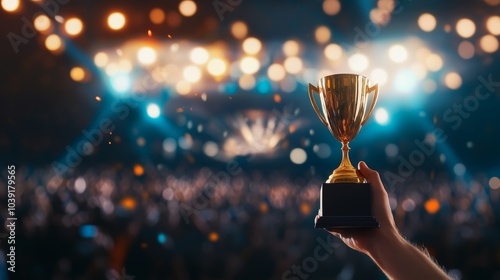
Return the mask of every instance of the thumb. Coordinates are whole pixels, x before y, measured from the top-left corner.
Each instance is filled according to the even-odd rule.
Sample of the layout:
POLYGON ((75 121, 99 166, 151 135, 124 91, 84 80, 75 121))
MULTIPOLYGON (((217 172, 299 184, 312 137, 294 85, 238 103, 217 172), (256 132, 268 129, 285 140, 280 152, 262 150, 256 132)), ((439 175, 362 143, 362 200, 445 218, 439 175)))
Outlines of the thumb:
POLYGON ((378 172, 369 168, 365 162, 364 161, 360 161, 358 165, 358 168, 362 175, 371 183, 372 187, 377 188, 375 189, 380 189, 384 190, 383 185, 382 183, 378 172))

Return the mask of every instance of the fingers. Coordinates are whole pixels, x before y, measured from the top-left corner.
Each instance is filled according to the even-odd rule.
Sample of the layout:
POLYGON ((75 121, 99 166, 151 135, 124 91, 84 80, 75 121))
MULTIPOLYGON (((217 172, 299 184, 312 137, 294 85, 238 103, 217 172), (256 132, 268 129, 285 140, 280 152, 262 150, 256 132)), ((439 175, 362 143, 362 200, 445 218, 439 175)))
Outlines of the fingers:
POLYGON ((381 192, 385 192, 385 190, 381 179, 380 181, 380 176, 377 171, 374 170, 368 167, 364 161, 360 161, 358 165, 358 168, 361 173, 371 184, 372 188, 376 191, 381 192))

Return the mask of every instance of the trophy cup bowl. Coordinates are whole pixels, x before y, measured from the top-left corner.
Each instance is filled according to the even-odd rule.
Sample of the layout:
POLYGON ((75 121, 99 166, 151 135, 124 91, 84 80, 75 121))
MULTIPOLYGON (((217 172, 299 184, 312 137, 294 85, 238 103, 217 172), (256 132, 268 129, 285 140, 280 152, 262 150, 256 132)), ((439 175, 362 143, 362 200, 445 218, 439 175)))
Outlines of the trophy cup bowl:
POLYGON ((337 140, 342 143, 342 159, 340 165, 332 173, 321 188, 320 201, 320 216, 316 223, 315 228, 330 228, 379 227, 378 223, 371 214, 371 189, 365 178, 353 167, 349 159, 348 153, 350 149, 348 144, 356 137, 362 127, 370 117, 378 98, 378 84, 370 87, 368 78, 355 74, 336 74, 320 78, 318 87, 309 84, 308 92, 313 107, 319 118, 337 140), (323 115, 316 104, 313 93, 320 94, 323 115), (370 92, 374 92, 371 104, 367 111, 369 96, 370 92))

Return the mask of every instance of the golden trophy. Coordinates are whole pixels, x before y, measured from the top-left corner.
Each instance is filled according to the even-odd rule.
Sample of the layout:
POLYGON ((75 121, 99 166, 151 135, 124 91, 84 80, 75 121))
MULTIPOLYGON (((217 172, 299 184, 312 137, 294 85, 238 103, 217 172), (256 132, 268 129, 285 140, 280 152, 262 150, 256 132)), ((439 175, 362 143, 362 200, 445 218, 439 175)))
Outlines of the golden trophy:
POLYGON ((350 149, 348 145, 357 135, 361 128, 370 117, 378 98, 378 84, 370 87, 368 78, 355 74, 336 74, 320 78, 318 87, 309 83, 308 92, 312 105, 318 116, 323 123, 330 131, 336 139, 342 143, 342 160, 338 168, 334 170, 326 182, 322 185, 320 195, 320 216, 315 225, 316 228, 363 228, 380 227, 378 223, 371 213, 371 189, 365 178, 353 167, 349 159, 348 153, 350 149), (320 94, 323 115, 316 104, 313 93, 320 94), (371 104, 367 111, 368 97, 371 92, 375 92, 371 104))

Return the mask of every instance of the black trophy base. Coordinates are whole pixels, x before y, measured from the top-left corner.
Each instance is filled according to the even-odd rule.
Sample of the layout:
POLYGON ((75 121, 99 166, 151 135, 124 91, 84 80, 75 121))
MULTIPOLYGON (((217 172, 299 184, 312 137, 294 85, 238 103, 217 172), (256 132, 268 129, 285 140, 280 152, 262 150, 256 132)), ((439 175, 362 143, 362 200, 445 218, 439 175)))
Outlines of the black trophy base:
POLYGON ((325 228, 329 229, 340 228, 374 228, 379 227, 379 223, 375 219, 372 214, 372 201, 371 188, 369 183, 324 183, 321 188, 320 201, 321 212, 322 214, 315 223, 315 228, 325 228))

